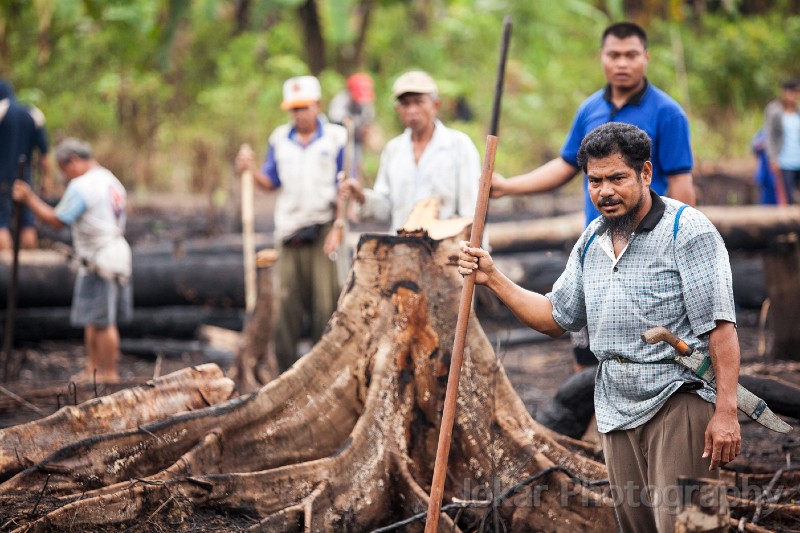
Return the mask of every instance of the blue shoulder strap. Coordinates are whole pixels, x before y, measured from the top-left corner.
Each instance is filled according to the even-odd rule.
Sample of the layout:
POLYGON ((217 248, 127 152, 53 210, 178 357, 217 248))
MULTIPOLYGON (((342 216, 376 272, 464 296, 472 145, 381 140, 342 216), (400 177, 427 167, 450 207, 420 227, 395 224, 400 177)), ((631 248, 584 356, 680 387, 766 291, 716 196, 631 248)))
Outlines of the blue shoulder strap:
POLYGON ((581 267, 583 268, 587 250, 597 236, 597 233, 594 233, 587 242, 583 249, 583 251, 581 257, 581 267))
POLYGON ((678 232, 679 226, 679 221, 683 211, 688 205, 683 204, 678 210, 675 216, 673 228, 673 240, 675 240, 678 232))
MULTIPOLYGON (((688 207, 688 205, 684 204, 678 210, 675 216, 673 227, 673 240, 675 240, 677 236, 679 225, 680 218, 684 209, 688 207)), ((587 251, 590 246, 594 240, 597 236, 597 233, 594 233, 584 246, 581 257, 581 267, 583 268, 587 251)))

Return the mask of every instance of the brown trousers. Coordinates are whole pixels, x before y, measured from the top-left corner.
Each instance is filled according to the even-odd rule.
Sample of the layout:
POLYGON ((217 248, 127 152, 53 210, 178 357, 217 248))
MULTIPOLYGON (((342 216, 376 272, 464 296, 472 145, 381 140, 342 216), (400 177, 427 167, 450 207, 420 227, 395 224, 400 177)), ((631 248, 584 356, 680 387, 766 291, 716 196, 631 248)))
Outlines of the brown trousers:
POLYGON ((679 475, 701 478, 719 479, 719 470, 709 471, 710 457, 702 458, 705 430, 714 411, 714 405, 705 401, 693 393, 680 392, 672 395, 653 418, 643 425, 629 430, 615 431, 602 435, 604 454, 609 473, 610 495, 614 502, 618 524, 622 532, 647 533, 651 532, 672 533, 681 498, 681 493, 676 483, 679 475))

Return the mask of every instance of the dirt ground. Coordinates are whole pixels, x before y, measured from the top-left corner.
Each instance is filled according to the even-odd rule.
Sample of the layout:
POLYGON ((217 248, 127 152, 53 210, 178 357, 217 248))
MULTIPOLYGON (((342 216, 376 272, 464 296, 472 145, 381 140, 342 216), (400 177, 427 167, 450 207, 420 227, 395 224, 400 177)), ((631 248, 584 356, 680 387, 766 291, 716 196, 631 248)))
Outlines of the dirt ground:
MULTIPOLYGON (((201 352, 191 352, 160 358, 145 358, 123 353, 120 363, 122 383, 113 385, 74 385, 69 378, 82 369, 85 359, 83 347, 79 342, 50 342, 22 346, 17 353, 25 359, 18 381, 4 384, 6 388, 19 395, 49 415, 60 406, 77 403, 114 392, 185 367, 209 362, 201 352)), ((498 355, 517 392, 533 417, 546 408, 558 389, 573 372, 571 347, 567 337, 506 345, 503 341, 522 329, 519 324, 497 324, 484 319, 484 327, 491 336, 498 339, 498 355)), ((766 430, 741 414, 740 419, 744 440, 741 456, 730 466, 739 471, 774 471, 792 461, 795 447, 800 445, 800 435, 797 430, 788 435, 782 435, 766 430)), ((739 336, 742 353, 742 373, 775 376, 800 385, 800 364, 788 362, 767 362, 758 355, 758 335, 757 313, 743 310, 739 316, 739 336)), ((4 394, 0 394, 0 428, 37 419, 40 415, 4 394)), ((590 430, 584 438, 594 443, 597 435, 590 430)), ((798 420, 788 420, 796 428, 798 420)))
MULTIPOLYGON (((120 365, 123 382, 116 385, 73 385, 68 379, 84 366, 83 346, 76 342, 49 342, 22 347, 19 353, 26 357, 19 380, 5 386, 49 414, 60 406, 77 403, 146 381, 157 375, 163 375, 184 367, 209 362, 201 353, 186 353, 182 355, 151 359, 123 354, 120 365)), ((519 395, 533 417, 546 408, 560 386, 572 373, 573 356, 568 338, 504 344, 502 339, 514 338, 523 332, 518 324, 495 324, 485 320, 484 326, 490 338, 499 339, 495 345, 504 368, 519 395)), ((797 462, 795 449, 800 443, 797 429, 788 435, 774 433, 740 415, 743 438, 742 454, 727 467, 735 472, 727 478, 737 483, 743 473, 761 474, 762 479, 773 479, 773 473, 783 468, 795 469, 797 462)), ((800 385, 800 363, 784 362, 768 363, 758 356, 758 330, 756 313, 740 313, 739 334, 743 357, 742 373, 776 376, 800 385)), ((41 416, 0 393, 0 428, 36 419, 41 416)), ((231 530, 231 517, 201 514, 193 517, 200 531, 231 530)), ((800 485, 796 484, 796 476, 783 476, 783 480, 776 488, 783 502, 793 502, 800 494, 800 485)), ((769 531, 800 531, 800 525, 784 521, 769 525, 769 531)), ((590 430, 584 438, 596 444, 598 435, 590 430)), ((143 526, 141 530, 164 531, 169 529, 143 526)), ((798 420, 788 420, 796 429, 798 420)), ((242 530, 252 523, 239 524, 242 530)), ((462 382, 462 387, 470 384, 462 382)))

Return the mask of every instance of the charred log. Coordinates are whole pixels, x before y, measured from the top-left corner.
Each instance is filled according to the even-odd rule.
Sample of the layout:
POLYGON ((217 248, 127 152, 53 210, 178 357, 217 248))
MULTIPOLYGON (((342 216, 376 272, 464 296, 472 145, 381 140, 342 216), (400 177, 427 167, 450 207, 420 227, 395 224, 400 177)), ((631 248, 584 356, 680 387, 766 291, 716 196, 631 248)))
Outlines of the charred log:
POLYGON ((797 321, 800 316, 800 244, 797 233, 792 233, 785 236, 776 243, 772 251, 765 256, 764 262, 770 300, 770 329, 773 334, 773 341, 770 356, 776 358, 800 360, 800 329, 797 325, 797 321))
MULTIPOLYGON (((793 206, 779 209, 772 206, 751 206, 732 207, 712 206, 701 206, 700 210, 707 216, 720 232, 729 250, 764 250, 778 236, 793 232, 800 232, 800 207, 793 206)), ((569 215, 525 221, 494 223, 487 226, 490 242, 495 253, 556 249, 570 249, 584 229, 584 217, 581 212, 569 215)))
MULTIPOLYGON (((594 392, 596 368, 588 368, 573 375, 559 388, 551 404, 537 417, 537 421, 552 430, 574 438, 581 438, 586 432, 594 412, 594 392)), ((739 383, 764 400, 776 414, 797 419, 800 418, 800 387, 776 378, 740 374, 739 383)))
POLYGON ((537 421, 552 430, 575 439, 579 439, 585 434, 594 415, 594 393, 596 368, 588 368, 574 374, 559 388, 550 405, 537 416, 537 421))
MULTIPOLYGON (((121 337, 134 339, 147 338, 196 339, 199 326, 205 324, 212 325, 234 330, 242 330, 244 310, 236 308, 221 309, 197 306, 169 306, 153 308, 135 308, 132 321, 119 325, 121 337)), ((83 339, 83 329, 72 327, 70 323, 70 310, 67 306, 57 308, 30 308, 17 310, 15 333, 15 342, 31 342, 49 339, 83 339)), ((5 311, 0 311, 0 322, 5 317, 5 311)), ((0 333, 4 326, 0 323, 0 333)))

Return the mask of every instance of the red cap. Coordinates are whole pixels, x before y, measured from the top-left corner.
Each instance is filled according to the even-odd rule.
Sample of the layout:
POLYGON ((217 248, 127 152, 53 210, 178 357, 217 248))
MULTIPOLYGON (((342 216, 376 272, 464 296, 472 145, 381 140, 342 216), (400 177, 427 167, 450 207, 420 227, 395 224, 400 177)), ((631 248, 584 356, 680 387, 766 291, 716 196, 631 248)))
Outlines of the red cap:
POLYGON ((353 99, 358 103, 369 103, 375 100, 375 96, 372 79, 367 73, 357 73, 350 76, 347 81, 347 87, 353 99))

